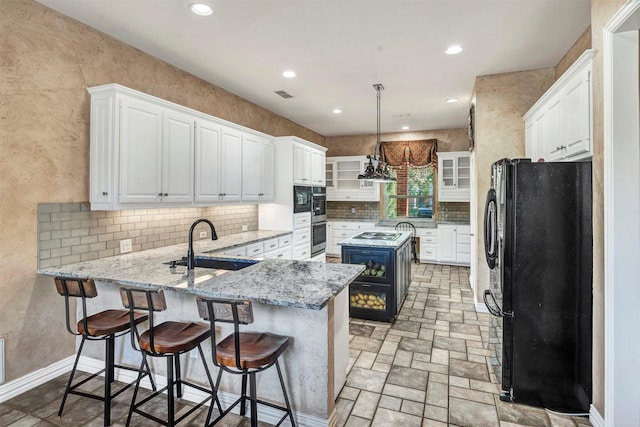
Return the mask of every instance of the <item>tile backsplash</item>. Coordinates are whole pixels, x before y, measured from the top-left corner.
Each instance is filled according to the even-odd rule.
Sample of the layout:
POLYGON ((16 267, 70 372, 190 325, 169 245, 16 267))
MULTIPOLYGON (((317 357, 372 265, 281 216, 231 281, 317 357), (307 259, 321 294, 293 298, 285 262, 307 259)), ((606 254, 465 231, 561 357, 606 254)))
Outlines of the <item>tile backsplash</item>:
MULTIPOLYGON (((112 256, 120 254, 120 240, 131 239, 133 252, 188 242, 188 231, 192 223, 199 218, 206 218, 212 221, 219 237, 242 232, 242 226, 246 225, 249 231, 258 230, 258 205, 241 205, 179 208, 143 209, 123 211, 91 211, 88 203, 38 204, 38 267, 43 268, 112 256)), ((199 231, 209 231, 207 224, 199 224, 194 233, 194 239, 198 239, 199 231)))
POLYGON ((329 220, 336 219, 367 219, 379 220, 379 203, 377 202, 327 201, 327 217, 329 220), (355 213, 352 213, 352 208, 355 208, 355 213))
POLYGON ((438 221, 453 221, 470 222, 470 203, 464 202, 438 202, 438 221))

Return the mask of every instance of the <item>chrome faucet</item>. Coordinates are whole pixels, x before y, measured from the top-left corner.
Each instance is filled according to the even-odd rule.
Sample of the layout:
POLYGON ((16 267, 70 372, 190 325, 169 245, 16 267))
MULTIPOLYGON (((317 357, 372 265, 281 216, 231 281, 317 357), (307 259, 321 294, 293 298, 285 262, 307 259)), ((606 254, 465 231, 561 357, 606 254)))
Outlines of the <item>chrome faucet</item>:
POLYGON ((211 221, 206 219, 202 218, 195 221, 191 226, 189 231, 189 235, 187 261, 187 270, 193 270, 195 262, 194 258, 193 243, 193 232, 197 224, 203 222, 207 223, 210 227, 211 231, 211 240, 217 240, 217 235, 214 226, 211 221))

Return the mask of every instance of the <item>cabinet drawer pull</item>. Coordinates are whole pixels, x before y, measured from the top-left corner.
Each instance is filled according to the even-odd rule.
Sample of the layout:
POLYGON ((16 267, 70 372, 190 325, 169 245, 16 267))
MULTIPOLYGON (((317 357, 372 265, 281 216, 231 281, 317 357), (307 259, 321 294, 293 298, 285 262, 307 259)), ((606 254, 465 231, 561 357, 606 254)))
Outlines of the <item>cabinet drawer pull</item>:
POLYGON ((108 194, 108 192, 102 192, 103 197, 104 196, 107 196, 108 194))

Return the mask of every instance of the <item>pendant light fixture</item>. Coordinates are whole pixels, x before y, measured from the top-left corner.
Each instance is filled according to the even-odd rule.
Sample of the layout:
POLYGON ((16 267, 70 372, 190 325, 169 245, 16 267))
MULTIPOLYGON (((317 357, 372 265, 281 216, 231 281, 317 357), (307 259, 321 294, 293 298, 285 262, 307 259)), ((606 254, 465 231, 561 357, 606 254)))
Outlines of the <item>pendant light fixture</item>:
POLYGON ((363 173, 358 176, 358 179, 368 180, 380 182, 392 181, 396 181, 396 178, 391 177, 390 172, 386 163, 384 153, 381 146, 380 115, 380 108, 381 90, 385 90, 383 84, 374 84, 373 86, 376 91, 377 97, 377 137, 374 152, 372 155, 367 155, 368 163, 363 173), (374 162, 378 162, 376 166, 374 166, 374 162))

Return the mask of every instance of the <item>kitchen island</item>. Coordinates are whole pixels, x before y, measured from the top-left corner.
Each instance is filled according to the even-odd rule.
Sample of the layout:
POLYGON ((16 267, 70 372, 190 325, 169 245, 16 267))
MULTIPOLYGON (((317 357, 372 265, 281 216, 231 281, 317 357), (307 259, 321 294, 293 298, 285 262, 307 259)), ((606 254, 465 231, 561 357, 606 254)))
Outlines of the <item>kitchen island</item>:
MULTIPOLYGON (((174 320, 200 321, 195 302, 195 296, 248 299, 254 302, 255 324, 246 326, 244 330, 265 331, 292 337, 292 343, 282 357, 283 372, 296 418, 301 426, 330 426, 336 423, 335 400, 345 380, 348 361, 348 285, 364 270, 364 266, 266 259, 237 271, 201 268, 197 267, 189 275, 185 266, 170 266, 165 263, 180 259, 188 252, 186 243, 172 246, 50 268, 39 269, 38 273, 51 276, 92 277, 97 283, 99 296, 89 301, 89 312, 121 306, 118 288, 124 286, 165 289, 168 310, 158 314, 157 321, 174 320)), ((283 401, 276 375, 265 373, 259 376, 258 394, 268 400, 283 401)), ((136 366, 141 358, 131 347, 127 338, 118 340, 116 351, 116 362, 136 366)), ((239 393, 240 381, 232 376, 224 376, 220 394, 223 404, 231 402, 239 393)), ((202 240, 194 243, 194 251, 200 258, 219 257, 210 253, 219 250, 223 242, 202 240)), ((200 364, 187 360, 184 364, 184 376, 196 381, 204 377, 200 364)), ((100 350, 91 348, 80 365, 88 369, 93 365, 97 369, 103 356, 100 350)), ((275 422, 277 413, 269 408, 260 408, 261 419, 267 422, 275 422)), ((164 375, 164 363, 152 365, 153 372, 164 375)), ((219 335, 224 336, 233 330, 223 327, 219 335)), ((205 354, 211 354, 207 342, 205 354)))
POLYGON ((349 313, 351 317, 389 322, 393 322, 399 312, 409 287, 411 276, 411 250, 410 241, 412 236, 412 232, 392 231, 381 231, 371 230, 339 242, 341 249, 342 263, 361 265, 366 268, 359 277, 350 285, 349 306, 349 313))

